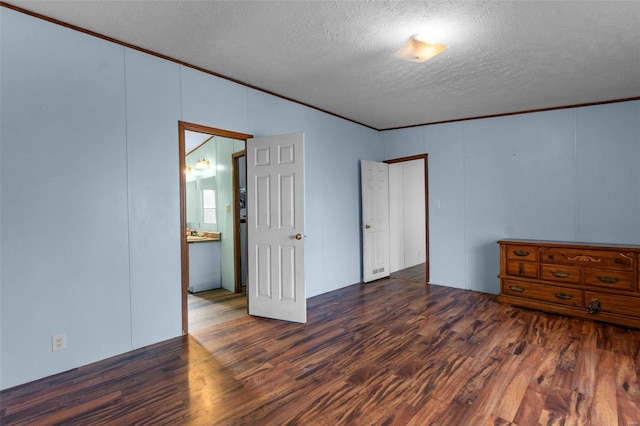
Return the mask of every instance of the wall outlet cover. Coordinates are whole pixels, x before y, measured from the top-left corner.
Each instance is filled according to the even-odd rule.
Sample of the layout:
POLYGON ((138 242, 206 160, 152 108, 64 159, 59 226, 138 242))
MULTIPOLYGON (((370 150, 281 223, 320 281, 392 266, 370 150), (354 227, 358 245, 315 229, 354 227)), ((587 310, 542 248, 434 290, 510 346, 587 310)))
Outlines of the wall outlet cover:
POLYGON ((64 334, 59 334, 61 335, 56 335, 52 336, 52 351, 54 352, 66 349, 66 335, 64 334))

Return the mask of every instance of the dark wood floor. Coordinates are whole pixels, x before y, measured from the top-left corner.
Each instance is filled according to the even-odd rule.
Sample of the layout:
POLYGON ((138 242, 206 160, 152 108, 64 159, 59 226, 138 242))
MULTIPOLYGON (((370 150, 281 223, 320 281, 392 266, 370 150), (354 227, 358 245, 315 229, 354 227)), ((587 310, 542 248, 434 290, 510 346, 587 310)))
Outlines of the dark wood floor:
POLYGON ((247 315, 247 302, 246 291, 242 293, 234 293, 224 289, 209 290, 211 291, 200 292, 193 294, 188 294, 187 300, 188 310, 188 327, 190 333, 205 328, 239 318, 247 315))
POLYGON ((393 278, 410 281, 420 282, 425 283, 427 282, 426 275, 426 263, 422 263, 414 266, 391 273, 391 277, 393 278))
POLYGON ((112 424, 277 425, 486 425, 638 425, 640 408, 640 331, 499 305, 491 295, 394 279, 387 279, 363 285, 355 285, 308 300, 308 323, 304 325, 250 317, 240 318, 136 351, 0 393, 1 424, 51 424, 80 425, 112 424))

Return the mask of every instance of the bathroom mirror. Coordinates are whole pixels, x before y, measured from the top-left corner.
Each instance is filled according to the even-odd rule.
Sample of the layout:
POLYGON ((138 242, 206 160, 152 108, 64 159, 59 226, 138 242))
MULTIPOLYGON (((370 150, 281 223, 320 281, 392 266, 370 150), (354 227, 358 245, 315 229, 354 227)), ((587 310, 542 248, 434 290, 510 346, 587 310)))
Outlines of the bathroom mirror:
POLYGON ((244 141, 190 131, 186 131, 185 135, 186 219, 186 225, 187 229, 205 232, 218 232, 230 234, 232 229, 232 182, 231 169, 232 155, 236 152, 243 151, 245 147, 244 141))

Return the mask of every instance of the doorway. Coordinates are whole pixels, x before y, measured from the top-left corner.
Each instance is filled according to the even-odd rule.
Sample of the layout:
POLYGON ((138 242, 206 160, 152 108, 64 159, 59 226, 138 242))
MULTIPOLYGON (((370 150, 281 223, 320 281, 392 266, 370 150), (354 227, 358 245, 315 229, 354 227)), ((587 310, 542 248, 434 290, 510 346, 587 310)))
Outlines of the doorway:
MULTIPOLYGON (((228 145, 224 145, 224 158, 229 164, 225 169, 229 187, 229 198, 225 200, 213 191, 207 199, 214 200, 207 210, 203 205, 199 204, 205 210, 200 217, 208 216, 210 220, 202 222, 224 225, 222 220, 213 219, 228 216, 232 218, 226 225, 224 233, 217 230, 221 249, 220 259, 221 268, 231 268, 233 273, 224 275, 231 275, 231 284, 227 283, 228 290, 235 291, 239 288, 235 278, 242 275, 242 271, 236 269, 242 267, 242 261, 235 256, 241 255, 241 241, 237 236, 240 232, 240 215, 237 208, 240 197, 236 193, 235 182, 239 185, 240 179, 236 180, 238 169, 234 169, 235 161, 241 159, 241 155, 233 155, 244 151, 247 140, 253 136, 246 134, 233 132, 187 122, 179 121, 180 218, 181 276, 182 318, 182 330, 185 335, 189 332, 189 309, 188 302, 190 277, 189 272, 189 244, 187 240, 188 219, 192 218, 188 215, 187 202, 187 181, 186 174, 190 167, 193 171, 194 165, 187 165, 187 151, 193 151, 199 147, 187 146, 187 136, 189 132, 203 134, 203 143, 216 138, 242 142, 242 149, 229 149, 228 145), (229 255, 225 255, 225 247, 230 245, 229 255)), ((190 232, 195 231, 195 235, 190 238, 200 238, 201 233, 205 238, 212 234, 215 238, 216 231, 210 229, 203 231, 191 227, 190 232)), ((211 167, 217 167, 210 159, 202 158, 211 167)), ((223 181, 222 177, 218 177, 217 181, 223 181)), ((211 300, 220 300, 214 296, 211 300)), ((231 142, 222 141, 227 144, 231 142)))
POLYGON ((246 201, 246 146, 244 151, 237 152, 232 155, 232 173, 233 183, 232 188, 234 211, 234 250, 234 293, 241 293, 246 292, 247 256, 246 257, 247 250, 246 201))
MULTIPOLYGON (((404 194, 395 194, 396 207, 401 204, 400 211, 396 215, 403 216, 404 220, 400 219, 402 223, 396 226, 396 234, 402 234, 400 238, 405 241, 396 241, 395 244, 400 247, 394 254, 400 253, 406 262, 405 265, 402 259, 391 260, 391 277, 411 281, 429 283, 429 277, 428 188, 428 154, 423 154, 400 158, 384 161, 391 166, 404 166, 404 174, 402 168, 396 171, 396 187, 402 187, 404 194), (404 242, 406 249, 402 247, 404 242)), ((394 184, 390 182, 390 198, 394 196, 394 184)), ((392 213, 391 220, 395 220, 392 213)))

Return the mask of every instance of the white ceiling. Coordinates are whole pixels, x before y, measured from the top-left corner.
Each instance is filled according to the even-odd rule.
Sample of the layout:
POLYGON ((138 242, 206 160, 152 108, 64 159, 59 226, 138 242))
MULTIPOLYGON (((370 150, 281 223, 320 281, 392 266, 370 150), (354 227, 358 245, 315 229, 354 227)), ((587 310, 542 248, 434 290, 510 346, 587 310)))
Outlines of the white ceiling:
POLYGON ((474 117, 638 97, 640 93, 640 1, 353 1, 36 1, 8 0, 10 4, 143 48, 378 129, 384 129, 474 117), (413 34, 436 29, 443 33, 437 41, 451 46, 444 53, 423 64, 405 62, 392 56, 413 34))

